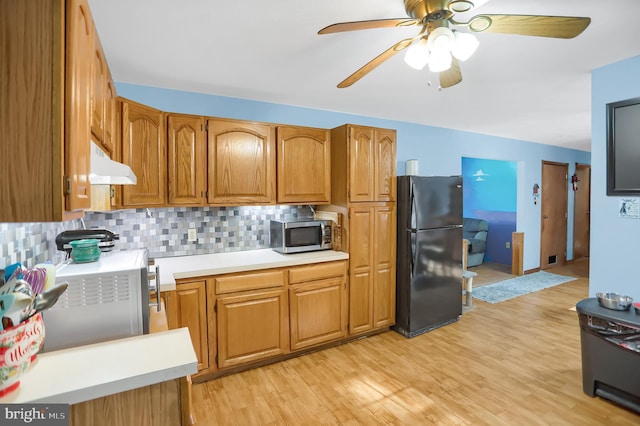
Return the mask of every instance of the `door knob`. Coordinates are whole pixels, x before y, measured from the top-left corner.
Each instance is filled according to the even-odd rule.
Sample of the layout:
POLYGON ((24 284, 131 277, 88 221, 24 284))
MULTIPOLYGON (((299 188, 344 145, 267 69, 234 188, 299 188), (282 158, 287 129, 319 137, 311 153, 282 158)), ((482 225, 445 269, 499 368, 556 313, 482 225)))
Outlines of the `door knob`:
POLYGON ((544 215, 543 217, 544 219, 548 219, 550 217, 548 215, 544 215))

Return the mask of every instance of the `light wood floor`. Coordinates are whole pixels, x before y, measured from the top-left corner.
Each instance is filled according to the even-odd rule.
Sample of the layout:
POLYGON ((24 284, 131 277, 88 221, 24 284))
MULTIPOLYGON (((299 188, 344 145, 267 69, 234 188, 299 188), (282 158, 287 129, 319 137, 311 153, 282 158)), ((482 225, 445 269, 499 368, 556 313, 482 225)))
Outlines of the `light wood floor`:
POLYGON ((580 339, 577 313, 569 309, 588 295, 588 279, 583 277, 584 266, 570 265, 550 272, 581 277, 574 281, 496 304, 476 301, 477 309, 464 314, 460 321, 409 340, 392 331, 276 364, 229 376, 194 386, 194 401, 198 423, 202 425, 314 425, 318 424, 377 425, 639 425, 640 416, 600 398, 591 398, 582 392, 580 339))

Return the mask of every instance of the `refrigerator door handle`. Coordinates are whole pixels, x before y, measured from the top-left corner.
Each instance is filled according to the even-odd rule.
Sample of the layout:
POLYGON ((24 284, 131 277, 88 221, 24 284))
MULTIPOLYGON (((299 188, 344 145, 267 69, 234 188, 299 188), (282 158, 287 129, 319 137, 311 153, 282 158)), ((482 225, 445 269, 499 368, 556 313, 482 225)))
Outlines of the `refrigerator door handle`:
POLYGON ((415 239, 415 233, 409 232, 410 257, 411 267, 411 277, 415 277, 415 265, 417 262, 416 255, 417 257, 417 251, 415 247, 416 243, 415 239))

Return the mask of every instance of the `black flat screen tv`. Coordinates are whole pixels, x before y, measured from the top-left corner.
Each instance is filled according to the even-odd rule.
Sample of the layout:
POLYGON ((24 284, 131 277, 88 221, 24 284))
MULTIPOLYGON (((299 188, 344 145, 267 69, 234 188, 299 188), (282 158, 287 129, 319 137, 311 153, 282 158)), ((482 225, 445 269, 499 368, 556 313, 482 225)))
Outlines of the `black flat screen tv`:
POLYGON ((607 195, 640 195, 640 97, 607 104, 607 195))

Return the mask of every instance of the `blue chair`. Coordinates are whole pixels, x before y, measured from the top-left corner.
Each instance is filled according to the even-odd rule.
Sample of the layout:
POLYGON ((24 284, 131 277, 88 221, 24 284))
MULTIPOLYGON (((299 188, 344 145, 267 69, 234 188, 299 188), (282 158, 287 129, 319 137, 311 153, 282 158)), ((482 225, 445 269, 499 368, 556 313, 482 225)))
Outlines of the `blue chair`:
POLYGON ((467 240, 469 244, 467 267, 472 267, 482 264, 485 256, 487 235, 488 231, 488 223, 486 220, 473 218, 463 218, 463 238, 467 240))

